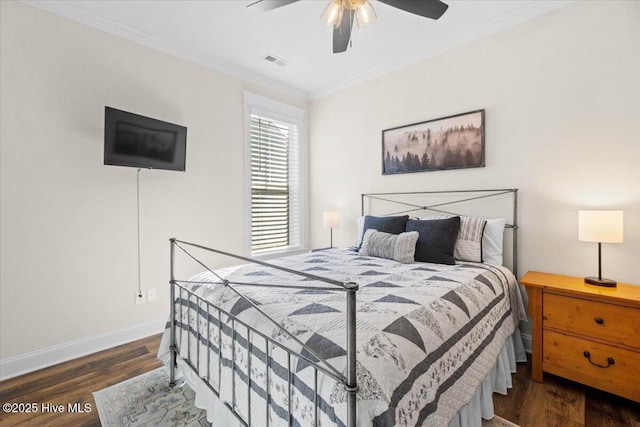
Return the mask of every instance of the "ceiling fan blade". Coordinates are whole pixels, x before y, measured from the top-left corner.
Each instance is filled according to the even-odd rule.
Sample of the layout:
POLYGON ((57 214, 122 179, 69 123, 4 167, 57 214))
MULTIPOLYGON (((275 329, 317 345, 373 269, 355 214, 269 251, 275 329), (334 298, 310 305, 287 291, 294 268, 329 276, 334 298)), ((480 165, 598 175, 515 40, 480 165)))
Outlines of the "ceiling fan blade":
POLYGON ((354 20, 354 14, 345 7, 343 10, 343 16, 341 21, 339 27, 335 28, 333 32, 333 53, 341 53, 346 51, 348 47, 349 43, 354 20))
POLYGON ((381 2, 413 14, 437 20, 443 15, 448 8, 448 5, 439 0, 424 0, 420 1, 412 0, 378 0, 381 2))
POLYGON ((285 6, 296 2, 300 0, 258 0, 246 6, 253 11, 259 12, 263 12, 278 8, 284 6, 285 6))

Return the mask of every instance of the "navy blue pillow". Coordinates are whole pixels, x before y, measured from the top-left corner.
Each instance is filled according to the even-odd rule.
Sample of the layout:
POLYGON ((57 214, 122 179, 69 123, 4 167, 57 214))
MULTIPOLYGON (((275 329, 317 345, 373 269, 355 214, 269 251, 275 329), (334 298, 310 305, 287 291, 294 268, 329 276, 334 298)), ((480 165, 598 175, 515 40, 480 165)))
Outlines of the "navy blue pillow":
MULTIPOLYGON (((362 238, 368 229, 373 229, 378 231, 397 235, 404 232, 409 217, 408 215, 400 216, 379 217, 367 215, 364 219, 362 238)), ((362 244, 362 239, 358 244, 358 250, 362 244)))
POLYGON ((452 218, 433 220, 409 220, 406 225, 406 231, 418 231, 419 237, 416 244, 415 261, 452 265, 455 265, 454 252, 454 248, 460 225, 460 217, 452 217, 452 218))

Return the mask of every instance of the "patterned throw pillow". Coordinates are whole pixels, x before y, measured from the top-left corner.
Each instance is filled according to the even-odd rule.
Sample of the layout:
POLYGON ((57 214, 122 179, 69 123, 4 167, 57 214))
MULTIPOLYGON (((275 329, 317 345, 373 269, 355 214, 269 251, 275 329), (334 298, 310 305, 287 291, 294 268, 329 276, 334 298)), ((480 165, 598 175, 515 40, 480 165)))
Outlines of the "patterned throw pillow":
MULTIPOLYGON (((487 221, 482 218, 465 216, 461 216, 460 228, 456 240, 454 250, 454 258, 462 261, 479 262, 483 262, 483 236, 487 221)), ((432 220, 448 218, 450 216, 433 216, 420 218, 422 220, 432 220)))
POLYGON ((413 263, 415 254, 417 240, 419 236, 419 232, 406 232, 398 234, 393 234, 382 232, 373 229, 369 229, 365 232, 359 254, 365 256, 369 256, 390 259, 403 263, 413 263))

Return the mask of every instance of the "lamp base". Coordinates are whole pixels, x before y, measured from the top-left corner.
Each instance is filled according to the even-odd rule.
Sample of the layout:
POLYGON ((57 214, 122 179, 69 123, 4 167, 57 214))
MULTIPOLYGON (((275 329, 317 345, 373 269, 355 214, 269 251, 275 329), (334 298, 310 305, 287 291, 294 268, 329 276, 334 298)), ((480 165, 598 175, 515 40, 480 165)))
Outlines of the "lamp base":
POLYGON ((609 279, 600 278, 596 277, 585 277, 584 279, 585 283, 597 286, 608 287, 617 287, 617 282, 609 279))

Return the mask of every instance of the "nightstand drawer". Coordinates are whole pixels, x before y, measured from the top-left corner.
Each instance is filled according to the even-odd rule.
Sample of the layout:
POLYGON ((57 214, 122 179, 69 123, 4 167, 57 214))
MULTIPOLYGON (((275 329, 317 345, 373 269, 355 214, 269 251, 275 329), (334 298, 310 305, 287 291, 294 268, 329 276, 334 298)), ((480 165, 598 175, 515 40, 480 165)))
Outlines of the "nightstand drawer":
POLYGON ((551 328, 600 339, 640 349, 640 309, 629 307, 546 293, 543 298, 543 320, 544 328, 551 328))
POLYGON ((640 401, 640 354, 613 346, 597 343, 584 339, 551 331, 544 331, 543 338, 544 351, 543 362, 545 371, 557 374, 581 383, 612 392, 636 401, 640 401))

